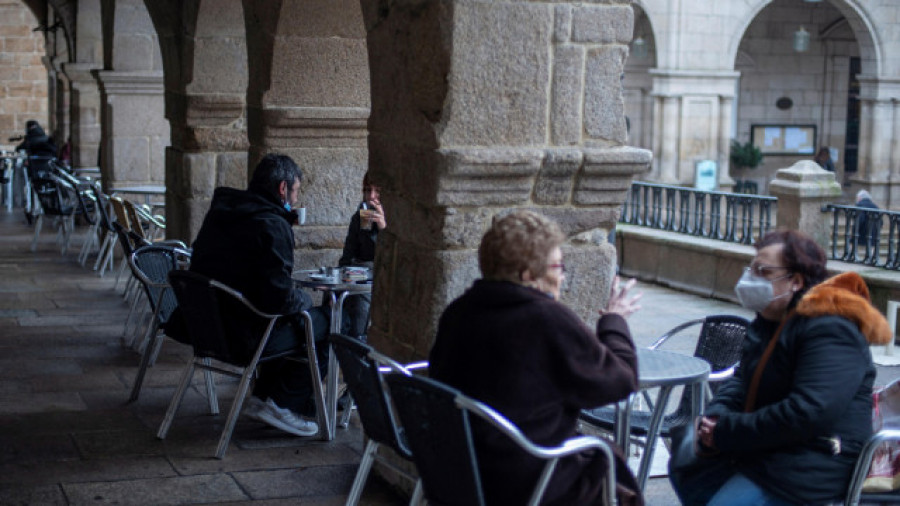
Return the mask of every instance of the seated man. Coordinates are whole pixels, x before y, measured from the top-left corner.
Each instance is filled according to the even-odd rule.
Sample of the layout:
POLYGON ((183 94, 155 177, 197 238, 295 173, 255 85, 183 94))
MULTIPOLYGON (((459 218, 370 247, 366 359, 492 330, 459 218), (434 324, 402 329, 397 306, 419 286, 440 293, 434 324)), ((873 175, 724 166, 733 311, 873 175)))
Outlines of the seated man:
MULTIPOLYGON (((363 201, 352 217, 346 237, 342 256, 339 261, 339 266, 363 266, 372 269, 375 255, 375 247, 379 231, 386 228, 386 222, 384 212, 380 200, 380 188, 372 183, 367 172, 363 179, 363 201)), ((344 304, 342 333, 353 337, 364 338, 367 333, 371 300, 371 292, 347 297, 344 304)))
MULTIPOLYGON (((243 294, 260 310, 267 313, 288 315, 276 323, 263 355, 294 349, 305 355, 304 326, 298 314, 305 309, 312 316, 316 342, 321 342, 328 334, 329 317, 321 307, 313 307, 310 296, 297 286, 292 279, 294 251, 294 236, 292 227, 299 219, 293 208, 298 196, 302 172, 290 156, 269 154, 260 161, 253 174, 248 190, 220 187, 215 190, 210 207, 193 246, 191 270, 221 282, 243 294)), ((316 422, 302 418, 315 416, 311 377, 307 366, 292 360, 276 359, 262 365, 245 413, 249 416, 297 436, 313 436, 319 430, 316 422)), ((326 346, 318 347, 320 374, 325 375, 327 366, 326 346)), ((251 354, 258 342, 233 343, 251 354)))

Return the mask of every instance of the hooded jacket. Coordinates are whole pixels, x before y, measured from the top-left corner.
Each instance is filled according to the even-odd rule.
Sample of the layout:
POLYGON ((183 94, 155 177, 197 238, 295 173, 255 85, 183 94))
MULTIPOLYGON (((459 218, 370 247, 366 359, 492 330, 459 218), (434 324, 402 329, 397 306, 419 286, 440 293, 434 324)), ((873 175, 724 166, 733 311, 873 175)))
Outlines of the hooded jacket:
POLYGON ((834 277, 810 289, 795 305, 793 314, 784 325, 772 354, 763 370, 754 409, 744 413, 744 404, 750 382, 765 348, 780 324, 757 317, 748 329, 741 362, 734 376, 722 385, 705 414, 719 417, 713 436, 716 449, 754 482, 774 494, 798 504, 821 504, 844 496, 860 449, 872 433, 872 386, 876 374, 868 344, 885 344, 891 339, 891 332, 885 319, 871 304, 867 287, 859 274, 849 272, 834 277))
MULTIPOLYGON (((220 187, 215 190, 210 207, 193 246, 190 270, 219 281, 243 294, 257 309, 270 314, 295 315, 312 307, 311 297, 293 283, 294 234, 291 226, 297 215, 284 209, 276 197, 261 189, 252 187, 248 190, 220 187)), ((244 352, 252 353, 257 344, 248 342, 244 352)), ((276 330, 287 323, 285 319, 279 319, 276 330)))
MULTIPOLYGON (((445 310, 439 322, 437 336, 429 358, 429 375, 496 409, 519 427, 526 436, 538 445, 557 445, 576 434, 577 419, 581 409, 605 405, 625 398, 637 388, 637 357, 626 322, 618 315, 602 316, 594 332, 571 310, 540 291, 510 282, 479 280, 445 310)), ((482 423, 473 422, 474 437, 486 503, 493 505, 520 505, 526 503, 542 467, 541 461, 526 454, 513 443, 482 423)), ((580 454, 561 460, 545 494, 543 504, 568 505, 598 504, 606 463, 599 454, 580 454)), ((616 463, 620 492, 638 490, 634 478, 621 459, 616 463)), ((632 493, 627 498, 620 495, 621 504, 642 504, 641 495, 632 493)))

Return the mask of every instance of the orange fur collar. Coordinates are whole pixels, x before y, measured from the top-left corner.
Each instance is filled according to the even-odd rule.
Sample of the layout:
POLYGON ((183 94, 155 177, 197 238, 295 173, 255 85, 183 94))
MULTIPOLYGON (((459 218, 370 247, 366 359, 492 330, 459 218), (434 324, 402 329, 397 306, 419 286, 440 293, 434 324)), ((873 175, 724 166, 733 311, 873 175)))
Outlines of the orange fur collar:
POLYGON ((845 272, 829 279, 810 289, 808 293, 803 296, 796 308, 797 314, 811 317, 829 315, 836 315, 844 317, 854 322, 870 344, 887 344, 892 338, 892 332, 884 316, 871 304, 869 291, 862 277, 854 272, 845 272))

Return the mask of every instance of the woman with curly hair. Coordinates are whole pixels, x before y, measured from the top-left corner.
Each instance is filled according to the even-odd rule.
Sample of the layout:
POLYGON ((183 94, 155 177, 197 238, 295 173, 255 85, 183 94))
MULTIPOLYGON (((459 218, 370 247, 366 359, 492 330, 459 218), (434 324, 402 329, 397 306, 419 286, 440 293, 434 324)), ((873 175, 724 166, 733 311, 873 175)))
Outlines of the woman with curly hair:
MULTIPOLYGON (((542 445, 557 445, 575 435, 579 411, 624 399, 637 389, 637 356, 625 318, 637 309, 636 298, 626 295, 634 282, 619 288, 616 279, 611 297, 593 331, 575 313, 558 301, 565 271, 561 247, 565 237, 556 223, 542 215, 520 210, 496 220, 480 242, 479 263, 483 277, 445 310, 440 320, 435 344, 430 355, 430 376, 492 406, 518 426, 532 441, 542 445)), ((486 425, 473 423, 473 431, 487 505, 524 505, 542 469, 541 461, 528 455, 486 425)), ((598 452, 588 452, 564 459, 559 464, 544 497, 544 504, 563 505, 601 504, 602 480, 608 464, 598 452)), ((620 456, 616 464, 620 504, 637 505, 644 503, 634 478, 620 456)))

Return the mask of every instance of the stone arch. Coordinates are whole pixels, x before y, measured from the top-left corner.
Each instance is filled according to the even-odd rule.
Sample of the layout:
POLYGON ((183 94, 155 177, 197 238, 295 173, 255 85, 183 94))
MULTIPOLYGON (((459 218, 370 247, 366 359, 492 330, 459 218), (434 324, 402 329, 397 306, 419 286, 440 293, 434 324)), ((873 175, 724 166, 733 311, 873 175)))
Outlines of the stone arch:
MULTIPOLYGON (((365 29, 359 0, 285 0, 265 3, 244 0, 248 53, 255 56, 247 63, 250 76, 247 90, 248 134, 251 146, 248 166, 252 167, 267 152, 278 151, 292 156, 305 171, 301 192, 309 223, 330 227, 314 240, 313 250, 329 249, 335 260, 342 243, 347 220, 358 202, 362 177, 368 166, 367 125, 370 108, 369 68, 365 29)), ((322 261, 322 251, 310 255, 300 252, 300 263, 322 261)))
POLYGON ((100 169, 107 187, 125 186, 135 184, 162 184, 165 180, 165 148, 170 142, 170 127, 164 116, 163 77, 163 64, 159 39, 148 10, 142 0, 101 0, 101 13, 103 32, 103 70, 94 72, 100 85, 101 97, 101 142, 100 169))
POLYGON ((653 84, 653 80, 650 70, 657 66, 659 46, 650 12, 645 10, 642 2, 634 2, 632 6, 634 10, 634 22, 633 37, 625 67, 623 85, 623 97, 625 101, 625 111, 629 145, 650 149, 652 142, 652 117, 653 99, 651 95, 653 84))
POLYGON ((172 127, 172 144, 167 150, 167 232, 171 237, 190 241, 196 233, 207 209, 214 188, 218 186, 244 187, 246 183, 247 138, 245 100, 248 78, 244 17, 240 0, 195 0, 188 2, 173 0, 169 4, 148 0, 147 5, 159 34, 164 60, 164 77, 166 93, 166 115, 172 127))
MULTIPOLYGON (((853 31, 859 45, 863 69, 863 73, 873 75, 881 75, 883 63, 883 47, 873 23, 871 17, 859 0, 827 0, 829 4, 838 9, 847 20, 853 31)), ((748 8, 746 15, 742 18, 741 23, 734 32, 728 46, 728 61, 735 62, 741 41, 750 25, 760 12, 771 4, 774 0, 758 0, 748 8)))

